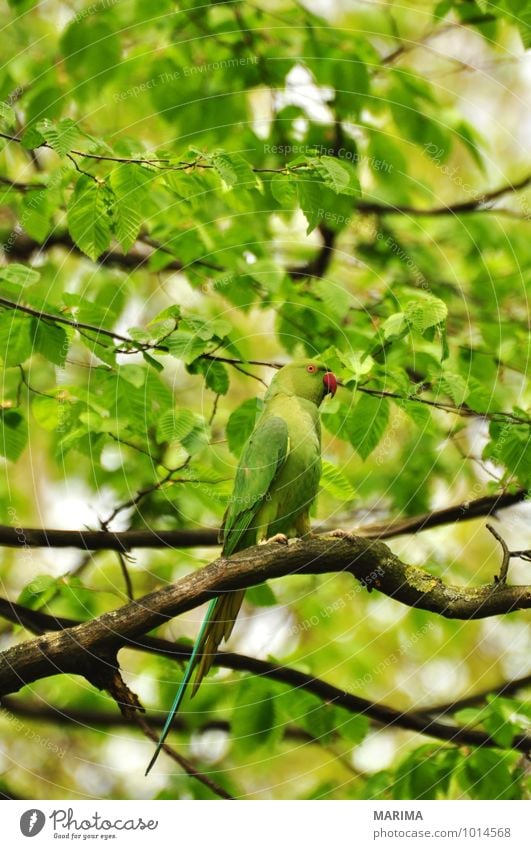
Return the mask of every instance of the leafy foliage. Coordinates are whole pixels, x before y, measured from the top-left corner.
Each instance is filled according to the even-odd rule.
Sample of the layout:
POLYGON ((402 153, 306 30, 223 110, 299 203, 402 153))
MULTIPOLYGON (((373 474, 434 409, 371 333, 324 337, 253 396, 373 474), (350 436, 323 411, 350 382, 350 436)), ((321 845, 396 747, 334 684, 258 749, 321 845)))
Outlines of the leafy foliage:
MULTIPOLYGON (((209 562, 206 549, 162 550, 120 561, 113 552, 36 552, 26 545, 25 526, 185 529, 219 526, 230 497, 236 462, 262 408, 262 393, 276 365, 295 357, 317 357, 338 375, 339 390, 322 404, 323 470, 314 521, 347 529, 415 514, 496 492, 530 488, 531 468, 528 307, 531 284, 529 165, 519 144, 521 117, 512 100, 493 97, 509 51, 515 92, 526 82, 520 63, 530 42, 531 7, 524 3, 444 2, 393 5, 392 19, 376 4, 347 4, 328 20, 295 3, 210 3, 199 11, 190 3, 115 3, 86 3, 67 10, 52 2, 44 17, 33 2, 8 4, 0 81, 0 190, 2 197, 0 287, 0 454, 6 470, 0 485, 1 522, 21 529, 18 549, 2 549, 0 571, 6 594, 32 610, 89 620, 124 603, 124 567, 137 598, 209 562), (440 32, 451 49, 425 52, 440 32)), ((512 697, 491 695, 452 713, 453 722, 488 733, 498 748, 470 747, 408 738, 396 727, 377 732, 368 718, 263 677, 224 672, 206 682, 175 733, 234 795, 356 799, 523 798, 528 791, 515 739, 529 724, 524 687, 512 697), (391 753, 384 770, 370 760, 378 747, 391 753)), ((507 622, 462 624, 402 606, 339 575, 324 579, 298 575, 250 591, 231 648, 297 667, 355 694, 404 709, 456 699, 524 673, 528 632, 518 613, 507 622)), ((107 729, 104 718, 116 709, 106 696, 66 675, 42 681, 21 699, 103 714, 104 735, 95 724, 46 726, 46 740, 86 764, 87 773, 74 774, 57 752, 29 741, 30 719, 18 740, 2 716, 16 765, 7 777, 20 798, 54 798, 60 785, 78 799, 93 785, 112 797, 139 797, 136 766, 117 770, 114 744, 145 757, 132 729, 107 729)), ((460 524, 391 543, 409 563, 423 562, 455 584, 491 583, 501 555, 483 526, 460 524)), ((163 656, 127 653, 127 668, 151 710, 170 703, 182 670, 163 656)), ((169 779, 161 798, 211 796, 197 781, 179 776, 169 779)), ((159 630, 170 638, 197 634, 199 611, 159 630)), ((498 515, 500 532, 529 539, 518 513, 498 515)), ((523 584, 523 561, 511 558, 510 578, 523 584)), ((20 640, 22 628, 5 625, 4 640, 20 640)), ((161 788, 146 782, 147 796, 161 788)))

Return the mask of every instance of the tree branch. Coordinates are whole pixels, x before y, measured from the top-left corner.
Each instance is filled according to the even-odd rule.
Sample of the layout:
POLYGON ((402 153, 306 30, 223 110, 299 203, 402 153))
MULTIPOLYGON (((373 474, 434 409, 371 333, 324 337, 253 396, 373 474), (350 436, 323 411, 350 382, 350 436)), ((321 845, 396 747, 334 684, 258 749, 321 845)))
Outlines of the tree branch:
MULTIPOLYGON (((137 270, 147 267, 156 250, 165 250, 163 245, 153 241, 146 235, 140 235, 132 249, 124 253, 117 249, 110 249, 101 254, 95 262, 99 265, 109 265, 128 270, 137 270)), ((42 243, 21 232, 9 247, 9 256, 13 259, 28 261, 34 253, 45 251, 58 247, 75 254, 88 262, 89 259, 66 232, 51 233, 42 243)), ((293 276, 299 278, 322 276, 328 267, 334 251, 335 234, 326 228, 322 228, 323 238, 323 245, 306 265, 287 268, 287 272, 293 276)), ((195 265, 199 265, 217 272, 224 272, 228 270, 201 257, 186 263, 174 258, 156 273, 171 273, 177 271, 187 271, 195 265)), ((30 184, 27 189, 33 188, 30 184)))
MULTIPOLYGON (((423 209, 406 205, 392 205, 369 201, 360 201, 355 205, 358 212, 383 215, 405 214, 422 217, 449 215, 456 215, 473 212, 480 210, 489 211, 485 205, 509 193, 515 193, 531 185, 531 174, 524 177, 519 181, 501 186, 494 190, 477 195, 466 201, 446 206, 423 209)), ((180 163, 174 166, 169 159, 158 159, 123 157, 97 154, 72 149, 67 152, 71 155, 95 160, 129 164, 151 165, 157 167, 162 171, 185 171, 196 168, 211 170, 214 166, 197 161, 180 163)), ((297 165, 290 168, 284 166, 280 168, 260 168, 251 166, 254 173, 275 173, 284 174, 306 167, 297 165)), ((8 133, 0 132, 0 138, 20 144, 21 138, 8 133)), ((37 147, 50 149, 50 145, 46 141, 37 147)))
POLYGON ((520 678, 505 682, 498 685, 471 695, 447 702, 433 705, 426 708, 419 709, 418 713, 429 716, 441 716, 449 713, 453 713, 464 708, 474 706, 485 701, 489 695, 504 696, 509 696, 525 688, 531 687, 531 675, 527 675, 520 678))
MULTIPOLYGON (((42 311, 0 296, 0 306, 19 311, 37 318, 73 327, 78 330, 88 330, 98 335, 121 341, 132 348, 127 353, 133 353, 152 350, 168 353, 168 346, 155 342, 144 343, 136 342, 131 338, 107 329, 42 311)), ((515 414, 502 411, 489 412, 485 411, 477 411, 465 404, 456 404, 423 398, 418 395, 403 395, 390 391, 370 388, 358 385, 356 391, 379 397, 391 398, 412 403, 418 403, 426 405, 465 417, 475 417, 495 421, 509 421, 518 424, 531 425, 531 420, 515 414)), ((252 360, 243 361, 238 359, 220 356, 207 352, 199 355, 198 359, 203 359, 228 364, 245 373, 241 366, 247 364, 259 365, 272 368, 281 368, 281 364, 252 360)))
POLYGON ((277 544, 253 547, 228 558, 221 557, 199 571, 191 574, 176 583, 85 623, 14 646, 0 655, 0 694, 9 694, 34 681, 63 672, 86 675, 85 669, 91 658, 115 654, 118 648, 176 616, 204 603, 220 593, 254 586, 270 579, 290 574, 321 574, 333 572, 348 572, 363 583, 406 605, 434 612, 446 617, 466 620, 489 617, 531 607, 531 586, 487 585, 471 589, 447 585, 440 579, 419 568, 404 564, 383 543, 360 538, 338 539, 321 537, 294 543, 280 550, 277 544))
MULTIPOLYGON (((105 681, 105 688, 117 704, 123 717, 133 722, 143 733, 147 737, 157 744, 159 736, 146 721, 142 715, 145 711, 138 698, 124 682, 118 668, 112 672, 110 670, 104 675, 105 681)), ((162 747, 166 754, 180 766, 190 777, 194 778, 209 789, 216 796, 227 800, 235 798, 209 776, 200 770, 190 761, 165 742, 162 747)))
MULTIPOLYGON (((111 550, 126 552, 138 548, 171 549, 218 546, 218 530, 209 528, 169 530, 132 530, 121 532, 84 530, 80 531, 13 527, 0 525, 0 546, 19 548, 58 548, 73 547, 86 551, 111 550)), ((396 519, 355 528, 356 534, 367 539, 385 539, 418 532, 439 526, 495 514, 500 510, 522 502, 528 497, 527 490, 520 489, 515 492, 490 495, 449 507, 405 519, 396 519)), ((316 532, 325 532, 325 528, 317 527, 316 532)))
MULTIPOLYGON (((215 657, 214 665, 235 670, 246 671, 313 694, 327 703, 332 703, 352 712, 366 716, 375 723, 386 726, 392 725, 458 744, 482 745, 499 748, 498 744, 482 732, 448 723, 442 723, 435 720, 433 714, 436 710, 441 714, 444 706, 438 708, 403 711, 350 694, 321 680, 293 669, 243 655, 227 652, 218 652, 215 657)), ((191 645, 152 637, 140 637, 123 643, 127 648, 159 655, 182 664, 190 657, 191 645)), ((14 621, 19 621, 39 631, 46 625, 53 630, 75 624, 70 620, 61 620, 38 611, 27 610, 19 605, 4 602, 0 614, 14 621)), ((521 735, 513 742, 513 747, 527 752, 531 744, 527 737, 521 735)), ((7 708, 16 712, 17 701, 1 699, 7 708)), ((302 729, 293 728, 290 736, 309 738, 302 729)), ((208 726, 228 729, 227 723, 213 722, 208 726)), ((66 711, 65 716, 69 719, 72 712, 66 711)), ((312 738, 309 742, 319 742, 318 738, 312 738)), ((117 716, 113 724, 120 724, 117 716)), ((114 664, 110 662, 109 669, 113 670, 114 664)), ((31 715, 31 706, 25 715, 31 715)), ((75 712, 71 718, 75 722, 75 712)))
POLYGON ((383 215, 404 214, 419 217, 436 217, 448 215, 457 215, 483 211, 504 212, 495 208, 490 208, 486 205, 510 193, 515 193, 524 189, 531 185, 531 173, 515 183, 506 184, 491 191, 479 194, 466 201, 439 207, 425 208, 414 207, 407 205, 390 205, 377 203, 369 201, 360 201, 357 205, 358 211, 383 215))

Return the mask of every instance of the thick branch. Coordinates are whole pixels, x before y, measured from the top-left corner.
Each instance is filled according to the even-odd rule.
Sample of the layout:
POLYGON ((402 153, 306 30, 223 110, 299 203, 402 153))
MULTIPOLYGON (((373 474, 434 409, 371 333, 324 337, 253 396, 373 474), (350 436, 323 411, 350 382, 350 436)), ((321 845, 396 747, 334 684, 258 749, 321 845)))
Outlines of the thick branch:
MULTIPOLYGON (((131 530, 122 532, 102 531, 80 531, 13 527, 0 525, 0 546, 20 548, 57 548, 72 547, 87 551, 110 550, 125 552, 138 548, 181 548, 214 546, 218 544, 218 530, 209 528, 173 530, 131 530)), ((448 524, 492 515, 503 509, 524 501, 527 497, 527 490, 520 489, 513 493, 503 493, 487 496, 405 519, 396 519, 355 528, 355 533, 367 539, 384 539, 405 535, 448 524)), ((325 532, 325 529, 316 528, 318 532, 325 532)))
MULTIPOLYGON (((496 747, 496 743, 482 732, 436 721, 433 716, 447 711, 447 705, 435 706, 430 709, 399 711, 391 707, 356 696, 296 670, 247 656, 229 652, 218 652, 215 657, 214 665, 234 670, 245 671, 274 680, 280 683, 312 693, 327 702, 332 702, 352 712, 365 715, 374 722, 383 725, 394 725, 452 742, 496 747)), ((78 624, 70 620, 53 617, 38 611, 33 611, 1 599, 0 615, 12 621, 24 624, 26 628, 38 633, 74 626, 78 624)), ((162 656, 182 664, 189 658, 191 651, 190 645, 154 637, 143 636, 123 643, 127 648, 162 656)), ((525 678, 519 681, 509 682, 492 692, 511 692, 527 683, 525 678)), ((530 740, 521 734, 512 745, 527 752, 530 747, 530 740)), ((318 738, 310 738, 302 729, 292 728, 289 736, 297 737, 319 743, 318 738)), ((19 701, 1 699, 5 706, 15 712, 19 701)), ((222 722, 213 723, 208 726, 228 729, 228 725, 222 722)), ((481 698, 482 693, 470 698, 470 703, 481 698)), ((76 722, 76 716, 67 712, 66 717, 76 722)), ((178 717, 175 728, 180 727, 178 717)), ((456 702, 456 709, 462 705, 456 702)), ((26 715, 31 715, 31 707, 26 715)))
POLYGON ((457 215, 483 211, 504 212, 487 205, 507 194, 515 193, 524 189, 531 185, 531 173, 515 183, 501 186, 494 190, 477 195, 466 201, 439 207, 425 208, 414 207, 407 205, 398 205, 394 206, 366 201, 360 201, 356 208, 363 212, 383 215, 402 214, 420 217, 436 217, 448 215, 457 215))
POLYGON ((253 547, 230 558, 219 558, 204 568, 163 589, 154 592, 86 623, 12 647, 0 656, 0 694, 8 694, 33 681, 63 672, 84 674, 91 657, 113 656, 119 647, 177 616, 202 604, 222 592, 250 587, 287 574, 317 574, 346 571, 364 583, 407 605, 431 611, 447 617, 466 620, 486 617, 531 607, 531 586, 488 585, 471 589, 447 585, 424 570, 404 564, 381 542, 355 538, 339 540, 321 537, 280 548, 278 544, 253 547))
MULTIPOLYGON (((403 711, 350 694, 321 680, 294 669, 234 653, 217 652, 214 665, 236 670, 245 671, 274 680, 282 684, 311 693, 327 703, 333 703, 355 713, 365 715, 375 723, 386 726, 393 725, 455 743, 498 747, 495 741, 482 732, 453 724, 436 721, 433 715, 436 709, 432 708, 432 714, 425 710, 411 710, 403 711)), ((151 637, 142 637, 126 644, 128 648, 162 656, 183 664, 189 657, 192 648, 188 645, 151 637)), ((28 628, 28 620, 34 619, 38 631, 47 622, 50 629, 60 628, 59 620, 38 611, 25 610, 13 604, 10 618, 15 621, 24 621, 28 628)), ((91 722, 92 714, 67 711, 63 715, 72 721, 91 722)), ((513 747, 528 752, 531 744, 526 735, 519 735, 513 743, 513 747)), ((312 738, 301 729, 289 727, 289 736, 305 739, 310 742, 319 742, 318 738, 312 738)), ((49 712, 28 706, 23 715, 48 718, 49 712)), ((2 699, 3 706, 16 713, 20 700, 2 699)), ((217 721, 208 725, 228 731, 228 723, 217 721)), ((177 717, 175 728, 180 728, 182 723, 177 717)), ((61 620, 65 628, 70 620, 61 620)), ((119 716, 111 724, 119 724, 119 716)), ((95 721, 101 719, 96 712, 95 721)), ((8 613, 5 609, 1 615, 8 613)))
POLYGON ((527 490, 520 489, 512 493, 503 493, 486 496, 452 506, 429 512, 402 520, 398 519, 380 523, 375 523, 356 529, 355 533, 367 538, 384 539, 415 533, 425 530, 449 524, 496 514, 499 510, 507 508, 524 501, 528 496, 527 490))
MULTIPOLYGON (((27 261, 36 253, 50 250, 59 247, 89 262, 89 259, 66 232, 57 232, 49 235, 43 243, 21 232, 9 247, 9 256, 12 260, 27 261)), ((126 254, 117 249, 110 249, 101 254, 95 262, 99 265, 109 265, 131 271, 147 268, 151 259, 157 250, 163 250, 164 246, 151 241, 147 235, 139 238, 133 247, 126 254)), ((323 245, 316 254, 306 265, 286 269, 296 278, 319 277, 325 273, 333 254, 334 246, 334 234, 327 230, 323 231, 323 245)), ((198 258, 187 263, 183 262, 177 258, 172 258, 158 273, 170 273, 188 270, 194 266, 199 265, 217 272, 223 272, 228 270, 205 259, 198 258)))

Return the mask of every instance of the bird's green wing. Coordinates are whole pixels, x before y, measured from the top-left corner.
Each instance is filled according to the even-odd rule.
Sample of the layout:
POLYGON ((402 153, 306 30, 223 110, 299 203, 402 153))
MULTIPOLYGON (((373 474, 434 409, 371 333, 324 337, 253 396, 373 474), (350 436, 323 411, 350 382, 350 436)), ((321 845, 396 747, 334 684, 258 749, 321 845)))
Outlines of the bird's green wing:
POLYGON ((232 497, 225 514, 221 534, 224 554, 229 555, 251 543, 247 538, 243 547, 244 538, 252 528, 260 508, 267 497, 271 486, 283 465, 289 452, 289 440, 287 423, 283 418, 276 416, 269 416, 258 423, 245 446, 237 470, 232 497))

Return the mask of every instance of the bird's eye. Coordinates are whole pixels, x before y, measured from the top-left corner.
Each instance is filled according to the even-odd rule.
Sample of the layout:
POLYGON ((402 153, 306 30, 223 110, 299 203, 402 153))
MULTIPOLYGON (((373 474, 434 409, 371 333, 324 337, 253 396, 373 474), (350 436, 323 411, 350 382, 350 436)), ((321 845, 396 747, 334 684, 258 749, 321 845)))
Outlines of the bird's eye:
POLYGON ((317 368, 315 365, 311 364, 310 363, 307 367, 307 372, 312 374, 316 372, 317 368))

